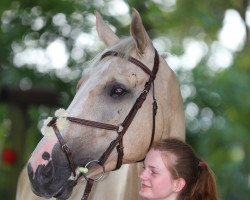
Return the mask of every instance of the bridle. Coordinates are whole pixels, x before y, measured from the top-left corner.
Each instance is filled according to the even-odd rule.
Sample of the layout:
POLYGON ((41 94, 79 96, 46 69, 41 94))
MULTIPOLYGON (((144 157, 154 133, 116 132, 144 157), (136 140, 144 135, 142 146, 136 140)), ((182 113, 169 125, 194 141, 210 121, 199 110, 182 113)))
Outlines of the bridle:
MULTIPOLYGON (((159 56, 157 51, 155 49, 154 64, 152 72, 148 67, 138 60, 130 56, 126 59, 141 69, 147 74, 149 75, 149 79, 145 84, 143 90, 137 99, 123 122, 119 126, 115 125, 104 123, 83 119, 72 117, 66 117, 67 120, 73 123, 102 129, 116 131, 118 135, 117 138, 112 141, 109 146, 106 150, 98 160, 93 160, 87 163, 85 166, 86 169, 90 164, 96 163, 103 169, 102 175, 96 178, 89 178, 82 172, 79 177, 76 171, 77 167, 74 162, 72 156, 71 152, 60 132, 56 124, 57 119, 55 116, 48 124, 48 126, 52 127, 57 137, 60 144, 62 150, 65 154, 67 158, 71 171, 73 174, 73 181, 74 187, 77 183, 77 180, 82 176, 86 179, 87 183, 81 200, 87 200, 94 182, 95 182, 101 179, 105 172, 104 164, 109 157, 115 147, 116 147, 118 155, 116 167, 114 170, 116 170, 120 168, 122 164, 124 152, 123 151, 124 148, 123 143, 123 137, 130 125, 139 109, 140 109, 148 94, 152 84, 153 102, 152 106, 153 110, 153 118, 152 133, 149 148, 150 148, 154 139, 155 131, 155 119, 157 111, 157 103, 155 98, 154 89, 154 82, 159 66, 159 56)), ((101 56, 101 60, 108 56, 113 56, 123 58, 125 59, 125 54, 119 52, 113 51, 107 51, 101 56)))
MULTIPOLYGON (((82 196, 81 200, 87 200, 94 182, 99 180, 104 175, 105 171, 104 165, 106 161, 112 152, 115 147, 116 147, 118 155, 115 171, 121 167, 124 153, 123 150, 123 137, 130 125, 139 109, 140 109, 148 94, 152 84, 153 92, 153 119, 152 132, 151 139, 149 147, 150 148, 154 139, 155 131, 155 118, 157 111, 157 103, 155 98, 154 89, 154 82, 159 66, 159 56, 157 51, 155 50, 154 64, 152 72, 148 67, 138 60, 133 57, 129 56, 127 60, 142 69, 145 73, 149 75, 149 79, 145 84, 143 90, 139 96, 136 100, 130 111, 123 122, 119 126, 115 125, 104 123, 88 120, 72 117, 67 117, 68 121, 82 125, 103 129, 116 131, 118 135, 116 139, 111 142, 109 146, 106 150, 98 160, 93 160, 87 163, 85 167, 92 163, 96 163, 102 167, 103 171, 102 175, 95 179, 89 178, 83 173, 81 174, 87 181, 83 196, 82 196)), ((77 184, 77 180, 81 177, 76 174, 77 168, 73 160, 71 152, 60 132, 56 124, 57 118, 55 117, 49 122, 48 126, 52 127, 57 137, 62 149, 66 156, 72 173, 73 173, 74 178, 73 182, 74 186, 77 184)), ((101 56, 101 60, 108 56, 113 56, 123 58, 126 56, 122 53, 113 51, 107 51, 101 56)))

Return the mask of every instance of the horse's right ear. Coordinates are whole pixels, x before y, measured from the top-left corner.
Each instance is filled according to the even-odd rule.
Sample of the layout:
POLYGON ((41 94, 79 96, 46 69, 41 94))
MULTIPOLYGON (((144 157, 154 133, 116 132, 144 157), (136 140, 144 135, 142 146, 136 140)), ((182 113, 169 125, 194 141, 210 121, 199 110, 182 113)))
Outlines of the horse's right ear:
POLYGON ((110 27, 104 22, 100 14, 96 11, 95 10, 96 21, 96 25, 99 38, 103 41, 106 47, 109 47, 117 43, 119 40, 118 36, 114 33, 110 27))
POLYGON ((143 54, 147 46, 148 47, 153 47, 150 39, 146 31, 142 22, 142 20, 139 13, 138 12, 135 8, 132 8, 132 19, 130 29, 131 36, 133 37, 136 43, 136 46, 139 54, 143 54))

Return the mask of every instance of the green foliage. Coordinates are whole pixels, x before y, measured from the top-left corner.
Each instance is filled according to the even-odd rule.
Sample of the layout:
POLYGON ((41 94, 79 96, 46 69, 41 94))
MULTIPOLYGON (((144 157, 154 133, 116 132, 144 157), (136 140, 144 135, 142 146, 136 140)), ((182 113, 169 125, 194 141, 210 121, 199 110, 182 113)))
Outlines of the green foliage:
MULTIPOLYGON (((247 8, 247 1, 227 0, 206 0, 200 1, 184 0, 148 1, 128 0, 123 3, 135 8, 140 12, 146 29, 153 39, 158 39, 161 48, 161 53, 166 53, 177 56, 182 56, 185 52, 185 40, 192 38, 203 42, 208 50, 194 68, 188 70, 183 68, 176 71, 180 81, 183 94, 187 129, 187 141, 192 145, 199 155, 209 163, 216 175, 221 199, 228 200, 246 200, 250 198, 249 182, 250 166, 250 140, 249 136, 250 125, 249 121, 250 99, 249 59, 250 51, 250 45, 248 36, 242 49, 233 52, 233 62, 230 67, 219 71, 214 70, 207 64, 213 51, 212 45, 218 38, 218 34, 223 24, 225 13, 228 9, 235 9, 243 18, 247 8)), ((13 1, 1 0, 0 7, 1 22, 0 39, 0 88, 20 88, 24 90, 31 88, 48 88, 59 93, 59 101, 57 106, 49 107, 42 105, 15 105, 20 109, 20 113, 25 110, 24 120, 20 118, 19 127, 26 126, 22 146, 23 150, 16 166, 8 166, 0 162, 0 197, 7 200, 14 198, 14 188, 8 186, 16 184, 17 176, 11 181, 10 174, 18 173, 41 137, 39 129, 39 122, 51 114, 57 107, 67 107, 75 93, 75 87, 86 62, 94 56, 103 47, 96 38, 95 43, 90 46, 81 46, 80 50, 76 45, 77 37, 82 33, 89 34, 94 37, 94 10, 101 12, 105 20, 115 27, 118 35, 123 36, 128 34, 128 15, 113 14, 114 9, 110 8, 112 1, 64 0, 37 1, 27 0, 19 0, 13 1), (57 39, 63 40, 69 58, 67 64, 63 69, 64 75, 60 70, 53 68, 46 69, 47 66, 39 66, 34 63, 25 63, 21 65, 16 59, 17 54, 31 48, 46 51, 49 45, 57 39), (74 56, 74 52, 82 53, 82 56, 74 56)), ((0 101, 0 150, 7 146, 16 147, 16 136, 13 132, 11 108, 13 109, 11 102, 0 101)))

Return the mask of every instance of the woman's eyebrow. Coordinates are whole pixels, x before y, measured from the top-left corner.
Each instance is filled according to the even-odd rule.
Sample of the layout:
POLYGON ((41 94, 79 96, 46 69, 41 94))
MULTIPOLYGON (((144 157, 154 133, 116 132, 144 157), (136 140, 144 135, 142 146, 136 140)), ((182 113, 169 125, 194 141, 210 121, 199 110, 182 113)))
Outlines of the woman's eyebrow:
POLYGON ((145 166, 147 165, 143 164, 145 168, 146 167, 152 169, 160 170, 157 166, 149 165, 145 166))
POLYGON ((158 170, 160 170, 158 167, 149 165, 148 167, 151 169, 158 170))
POLYGON ((143 167, 145 167, 155 170, 162 170, 156 166, 150 165, 146 165, 144 161, 143 161, 142 165, 143 163, 143 167))

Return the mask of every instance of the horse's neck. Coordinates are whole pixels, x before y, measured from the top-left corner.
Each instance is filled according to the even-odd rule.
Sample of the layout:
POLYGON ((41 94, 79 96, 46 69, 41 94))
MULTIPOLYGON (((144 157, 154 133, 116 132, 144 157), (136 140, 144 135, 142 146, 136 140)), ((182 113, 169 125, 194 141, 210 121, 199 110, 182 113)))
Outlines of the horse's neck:
POLYGON ((157 138, 158 140, 163 139, 170 137, 177 137, 184 140, 185 138, 185 119, 183 109, 183 102, 180 91, 179 83, 175 74, 162 58, 161 62, 155 83, 156 92, 155 90, 158 106, 158 112, 156 120, 161 123, 158 127, 157 131, 161 131, 160 138, 157 138))

